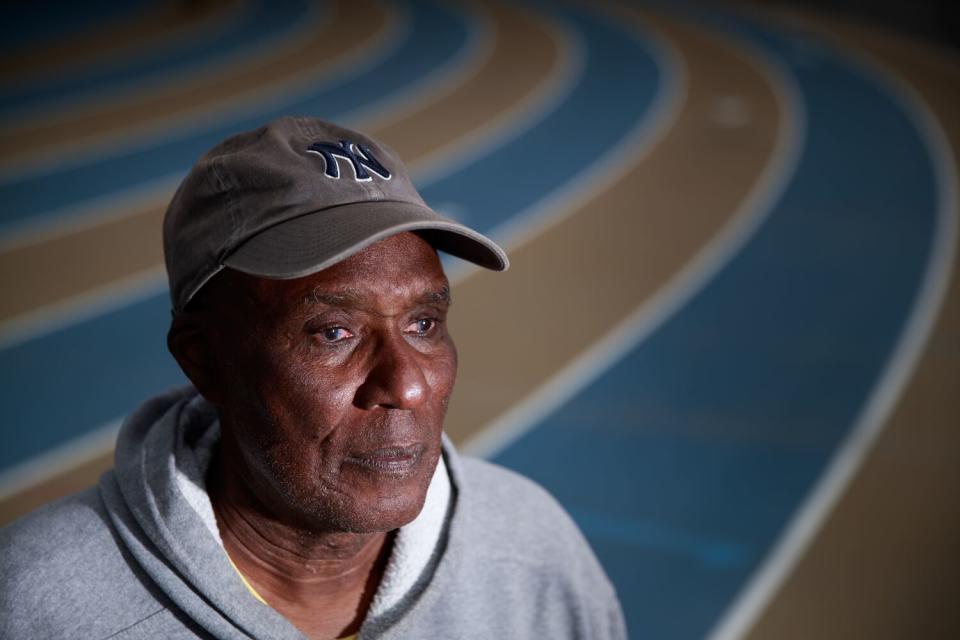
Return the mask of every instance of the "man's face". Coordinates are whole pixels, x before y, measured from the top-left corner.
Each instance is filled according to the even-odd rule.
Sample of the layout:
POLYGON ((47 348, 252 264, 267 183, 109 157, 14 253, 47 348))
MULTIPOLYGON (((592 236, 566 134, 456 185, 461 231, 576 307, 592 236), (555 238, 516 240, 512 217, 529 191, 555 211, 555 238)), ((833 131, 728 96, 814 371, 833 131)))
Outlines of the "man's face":
POLYGON ((211 333, 217 378, 215 398, 223 424, 222 465, 225 473, 239 473, 266 509, 308 528, 363 532, 392 530, 412 520, 420 511, 439 456, 442 425, 457 366, 455 346, 447 332, 448 284, 434 250, 421 237, 405 232, 387 238, 322 272, 294 280, 267 280, 229 271, 223 274, 212 297, 217 325, 211 333))

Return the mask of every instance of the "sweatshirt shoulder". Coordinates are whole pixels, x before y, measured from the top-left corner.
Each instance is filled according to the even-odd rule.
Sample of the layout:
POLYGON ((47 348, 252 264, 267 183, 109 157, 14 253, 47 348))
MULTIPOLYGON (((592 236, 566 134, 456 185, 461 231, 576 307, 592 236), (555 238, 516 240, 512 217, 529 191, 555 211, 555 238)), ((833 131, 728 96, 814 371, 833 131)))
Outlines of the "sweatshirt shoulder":
POLYGON ((458 491, 450 527, 449 545, 433 591, 436 607, 429 615, 453 626, 464 615, 486 620, 492 637, 610 638, 619 640, 625 636, 623 617, 615 590, 577 525, 553 496, 534 481, 505 468, 478 459, 460 458, 455 478, 458 491))
POLYGON ((542 565, 557 571, 577 571, 586 576, 592 576, 606 589, 609 584, 587 541, 571 517, 549 492, 531 479, 503 467, 479 459, 463 458, 462 463, 463 505, 469 515, 470 523, 468 535, 481 535, 489 552, 526 564, 542 565), (565 563, 557 563, 556 558, 566 558, 565 563))
POLYGON ((461 492, 468 503, 472 515, 482 519, 484 527, 490 527, 494 531, 507 533, 511 536, 524 535, 540 536, 546 532, 551 532, 553 537, 560 534, 559 542, 580 544, 583 540, 578 529, 564 509, 548 491, 532 480, 513 471, 483 460, 472 458, 462 458, 462 483, 461 492))
POLYGON ((78 552, 78 545, 82 546, 84 541, 110 534, 107 516, 95 486, 81 492, 65 497, 31 512, 0 529, 0 563, 4 582, 21 569, 35 569, 38 564, 48 567, 65 564, 72 564, 78 552))
POLYGON ((45 631, 53 635, 95 635, 114 627, 113 609, 126 609, 120 618, 134 620, 160 608, 142 584, 128 562, 110 524, 110 519, 96 487, 91 488, 45 506, 0 529, 0 637, 28 637, 23 633, 45 631))

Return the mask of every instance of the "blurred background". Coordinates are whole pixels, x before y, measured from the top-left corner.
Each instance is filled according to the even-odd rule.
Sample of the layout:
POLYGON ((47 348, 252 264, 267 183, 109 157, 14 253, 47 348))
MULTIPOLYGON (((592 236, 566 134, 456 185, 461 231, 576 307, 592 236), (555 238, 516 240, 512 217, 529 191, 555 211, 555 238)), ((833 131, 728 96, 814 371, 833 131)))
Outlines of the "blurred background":
POLYGON ((220 139, 284 114, 318 115, 381 137, 401 154, 430 205, 491 235, 508 249, 514 266, 505 274, 482 273, 452 259, 445 263, 454 286, 453 328, 462 366, 446 429, 461 448, 516 469, 546 486, 576 519, 615 584, 635 638, 960 638, 960 286, 957 267, 960 86, 957 9, 949 2, 616 3, 245 0, 96 0, 16 4, 3 8, 0 85, 0 524, 94 481, 111 463, 112 444, 123 417, 150 395, 185 381, 164 346, 169 310, 160 238, 161 217, 174 188, 197 157, 220 139))

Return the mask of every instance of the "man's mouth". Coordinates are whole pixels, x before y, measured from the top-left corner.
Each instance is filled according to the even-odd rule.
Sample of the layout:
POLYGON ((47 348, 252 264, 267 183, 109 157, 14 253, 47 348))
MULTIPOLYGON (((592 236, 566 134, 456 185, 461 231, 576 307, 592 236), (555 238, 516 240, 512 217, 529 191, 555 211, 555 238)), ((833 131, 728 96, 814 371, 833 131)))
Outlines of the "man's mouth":
POLYGON ((345 458, 344 462, 356 465, 382 473, 394 475, 404 475, 410 473, 418 464, 425 448, 423 444, 416 445, 387 447, 360 453, 352 453, 345 458))

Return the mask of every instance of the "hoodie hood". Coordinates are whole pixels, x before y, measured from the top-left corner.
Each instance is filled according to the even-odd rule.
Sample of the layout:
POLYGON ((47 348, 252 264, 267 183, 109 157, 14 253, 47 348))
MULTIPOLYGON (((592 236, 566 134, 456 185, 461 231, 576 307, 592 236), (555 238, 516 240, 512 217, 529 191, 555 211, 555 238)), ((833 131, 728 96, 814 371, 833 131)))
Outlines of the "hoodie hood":
MULTIPOLYGON (((204 480, 214 446, 220 438, 217 411, 190 386, 164 394, 146 402, 126 420, 118 436, 114 470, 101 478, 100 491, 118 536, 132 558, 172 602, 203 629, 217 638, 303 638, 302 634, 278 612, 254 598, 231 565, 223 547, 204 480)), ((427 495, 424 508, 415 520, 398 531, 387 568, 363 626, 377 626, 378 619, 394 618, 411 606, 432 575, 443 548, 452 505, 452 487, 442 456, 427 495)), ((450 443, 444 441, 445 456, 450 443)))

